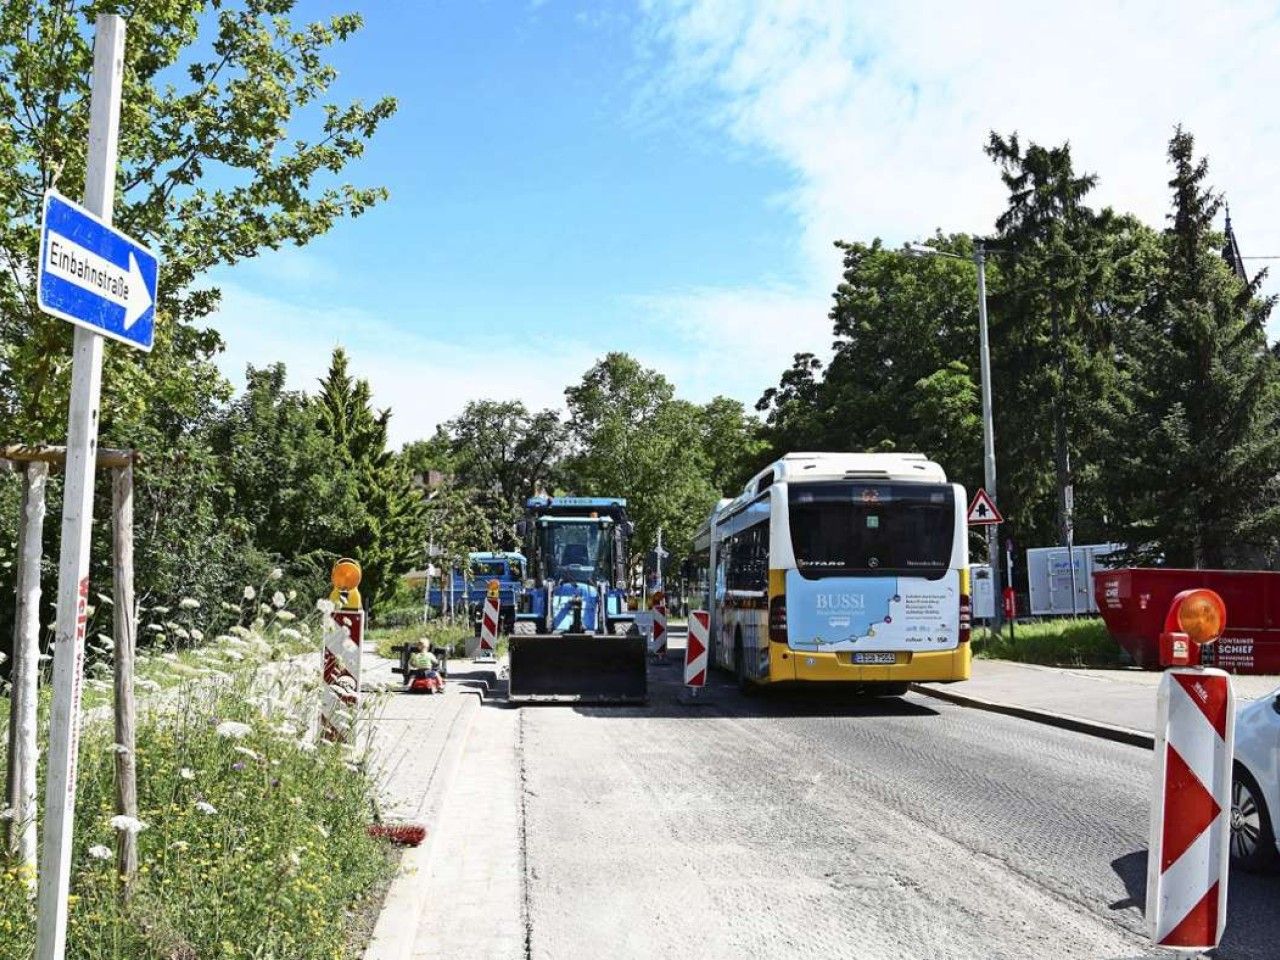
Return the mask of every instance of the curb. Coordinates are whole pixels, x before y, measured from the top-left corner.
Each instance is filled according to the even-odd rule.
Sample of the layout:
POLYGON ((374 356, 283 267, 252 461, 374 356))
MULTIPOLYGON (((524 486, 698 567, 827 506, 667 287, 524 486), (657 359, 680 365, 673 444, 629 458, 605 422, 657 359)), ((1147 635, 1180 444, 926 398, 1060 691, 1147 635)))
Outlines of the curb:
POLYGON ((1038 709, 1001 703, 923 685, 912 683, 909 688, 913 692, 962 706, 1010 716, 1053 727, 1150 750, 1154 750, 1154 737, 1141 731, 1038 709))
MULTIPOLYGON (((409 960, 414 944, 417 927, 431 892, 422 880, 430 866, 435 846, 436 822, 430 822, 425 842, 417 847, 407 848, 402 855, 397 871, 387 889, 379 915, 362 956, 364 960, 409 960)), ((451 736, 445 750, 446 755, 441 765, 441 775, 429 790, 432 796, 427 808, 432 811, 432 821, 437 820, 439 811, 457 776, 474 723, 486 696, 482 691, 472 689, 459 694, 468 698, 470 705, 462 708, 465 712, 464 728, 455 736, 451 736)))

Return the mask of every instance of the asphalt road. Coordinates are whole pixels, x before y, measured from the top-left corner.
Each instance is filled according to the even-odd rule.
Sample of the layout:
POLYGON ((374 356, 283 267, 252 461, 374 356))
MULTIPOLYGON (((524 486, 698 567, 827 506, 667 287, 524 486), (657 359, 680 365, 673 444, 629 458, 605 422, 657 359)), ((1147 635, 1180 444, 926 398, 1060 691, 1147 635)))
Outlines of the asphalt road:
MULTIPOLYGON (((679 667, 651 667, 652 703, 645 708, 522 707, 517 723, 527 956, 541 960, 595 955, 622 958, 1010 958, 1128 958, 1152 956, 1143 929, 1149 752, 917 696, 862 703, 813 693, 747 698, 718 677, 700 707, 677 703, 679 667)), ((1223 960, 1257 960, 1280 957, 1280 879, 1234 875, 1223 960)))

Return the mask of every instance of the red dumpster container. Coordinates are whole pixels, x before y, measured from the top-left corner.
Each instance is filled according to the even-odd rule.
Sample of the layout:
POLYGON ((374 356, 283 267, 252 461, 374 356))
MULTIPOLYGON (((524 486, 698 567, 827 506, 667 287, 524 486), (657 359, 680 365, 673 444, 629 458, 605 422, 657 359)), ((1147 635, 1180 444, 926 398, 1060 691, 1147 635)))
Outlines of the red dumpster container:
POLYGON ((1124 568, 1094 572, 1095 598, 1110 634, 1130 653, 1138 666, 1159 670, 1159 638, 1170 603, 1179 592, 1193 588, 1210 588, 1222 596, 1227 608, 1227 628, 1221 640, 1202 649, 1203 663, 1241 674, 1280 674, 1280 572, 1204 570, 1167 568, 1124 568))

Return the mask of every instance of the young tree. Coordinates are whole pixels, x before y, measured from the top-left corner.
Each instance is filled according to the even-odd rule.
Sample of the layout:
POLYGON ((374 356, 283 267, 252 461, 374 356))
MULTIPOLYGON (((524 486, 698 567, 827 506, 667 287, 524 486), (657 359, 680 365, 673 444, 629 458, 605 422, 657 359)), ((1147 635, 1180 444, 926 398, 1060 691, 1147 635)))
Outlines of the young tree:
POLYGON ((762 436, 762 426, 756 418, 747 414, 742 402, 718 395, 700 408, 702 447, 708 462, 708 479, 714 489, 723 496, 734 496, 751 476, 768 462, 768 447, 762 436))
POLYGON ((1116 423, 1115 485, 1121 523, 1135 558, 1178 566, 1215 567, 1231 564, 1273 562, 1280 525, 1280 391, 1276 358, 1267 346, 1265 324, 1276 299, 1258 297, 1262 273, 1247 283, 1240 280, 1220 255, 1221 238, 1211 227, 1222 202, 1207 184, 1207 160, 1195 158, 1193 137, 1179 127, 1169 144, 1173 209, 1162 242, 1163 265, 1154 293, 1140 314, 1140 325, 1130 349, 1140 360, 1134 367, 1132 403, 1116 423))
MULTIPOLYGON (((114 223, 158 250, 163 260, 155 350, 145 358, 135 351, 109 348, 104 375, 102 441, 133 445, 140 413, 164 396, 194 399, 197 405, 222 383, 206 362, 221 346, 217 333, 196 326, 218 306, 218 290, 198 286, 204 272, 289 243, 302 244, 325 232, 340 218, 357 215, 386 196, 382 189, 320 184, 341 173, 396 106, 389 97, 369 106, 323 102, 337 72, 324 60, 329 47, 348 39, 362 24, 357 14, 296 26, 288 19, 295 0, 134 3, 129 13, 114 223), (307 136, 290 130, 301 121, 316 132, 307 136)), ((64 432, 71 327, 36 310, 34 288, 42 194, 54 187, 78 200, 84 180, 94 14, 105 6, 95 0, 9 0, 0 9, 0 258, 0 417, 12 439, 49 441, 64 432)))
POLYGON ((333 443, 331 474, 341 486, 343 495, 354 495, 363 508, 350 521, 348 529, 336 532, 329 548, 335 556, 348 555, 358 560, 364 570, 361 591, 368 609, 374 610, 378 601, 395 593, 395 579, 423 559, 427 540, 424 503, 406 464, 386 447, 390 410, 373 411, 368 382, 351 377, 345 352, 340 347, 334 351, 330 367, 315 401, 321 430, 333 443))

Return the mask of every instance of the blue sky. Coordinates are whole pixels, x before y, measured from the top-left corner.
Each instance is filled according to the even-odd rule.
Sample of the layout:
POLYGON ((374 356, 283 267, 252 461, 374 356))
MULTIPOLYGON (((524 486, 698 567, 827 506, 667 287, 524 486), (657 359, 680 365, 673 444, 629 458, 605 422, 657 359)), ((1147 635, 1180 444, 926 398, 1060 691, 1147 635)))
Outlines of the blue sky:
MULTIPOLYGON (((1229 192, 1246 253, 1280 253, 1271 162, 1280 128, 1251 98, 1277 84, 1275 14, 1265 5, 1239 4, 1207 21, 1196 3, 1098 5, 1089 17, 1061 10, 1030 18, 1021 4, 995 4, 980 25, 954 5, 692 0, 401 3, 364 3, 365 30, 335 53, 337 100, 395 94, 401 108, 343 178, 390 188, 390 201, 302 249, 286 249, 217 273, 226 302, 215 322, 229 344, 221 366, 239 383, 245 364, 286 360, 295 386, 313 384, 335 343, 346 344, 356 371, 371 380, 378 403, 392 406, 395 442, 426 435, 472 397, 515 397, 535 407, 560 404, 563 390, 606 350, 625 349, 666 373, 690 400, 725 393, 751 404, 801 350, 825 351, 830 342, 826 310, 840 264, 831 240, 882 235, 893 243, 943 229, 985 231, 1000 208, 1001 184, 980 149, 988 129, 1018 130, 1035 139, 1072 141, 1079 165, 1102 175, 1098 198, 1159 221, 1165 209, 1163 150, 1174 122, 1188 123, 1212 158, 1214 181, 1229 192), (1095 53, 1087 75, 1079 72, 1080 48, 1095 53)), ((302 3, 299 18, 351 9, 351 4, 302 3)))

